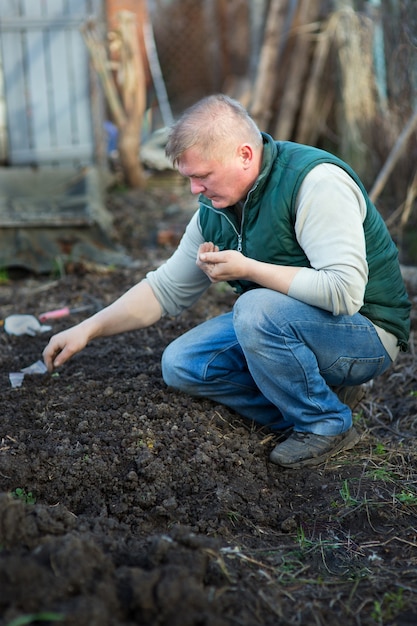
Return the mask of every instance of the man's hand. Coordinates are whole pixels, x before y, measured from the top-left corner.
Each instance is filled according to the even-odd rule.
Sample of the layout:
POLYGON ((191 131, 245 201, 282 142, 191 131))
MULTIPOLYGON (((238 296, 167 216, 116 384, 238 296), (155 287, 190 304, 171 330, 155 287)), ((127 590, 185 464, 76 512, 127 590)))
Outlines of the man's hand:
POLYGON ((50 340, 43 352, 43 358, 46 366, 49 372, 62 365, 75 354, 85 348, 88 342, 88 334, 82 330, 81 324, 60 332, 53 336, 50 340))
POLYGON ((153 324, 161 318, 161 307, 150 286, 146 281, 142 280, 111 304, 83 321, 79 324, 57 334, 51 338, 43 353, 44 362, 50 372, 63 364, 75 354, 83 350, 91 340, 99 337, 110 336, 120 333, 147 327, 153 324))
POLYGON ((210 242, 206 242, 199 247, 197 258, 197 264, 206 274, 213 283, 217 282, 235 280, 241 278, 245 278, 245 274, 247 270, 248 259, 240 252, 232 250, 219 251, 218 247, 210 242))
POLYGON ((294 266, 285 266, 267 263, 246 257, 240 252, 233 250, 229 250, 219 251, 218 247, 209 241, 200 246, 197 256, 197 264, 206 274, 213 283, 222 281, 241 280, 247 280, 263 287, 287 294, 292 281, 294 277, 302 268, 294 266))

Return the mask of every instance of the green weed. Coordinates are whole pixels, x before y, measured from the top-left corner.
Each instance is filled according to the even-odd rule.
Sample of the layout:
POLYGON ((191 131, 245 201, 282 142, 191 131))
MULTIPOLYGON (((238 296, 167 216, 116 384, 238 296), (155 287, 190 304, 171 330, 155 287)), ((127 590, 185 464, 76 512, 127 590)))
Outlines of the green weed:
POLYGON ((403 597, 403 589, 401 588, 396 592, 386 592, 383 597, 382 601, 374 601, 374 608, 372 614, 372 618, 379 624, 384 624, 391 621, 404 609, 405 603, 403 597))
POLYGON ((339 492, 345 505, 350 506, 356 505, 358 503, 357 499, 356 499, 351 495, 348 481, 349 480, 345 479, 339 492))
POLYGON ((0 284, 7 284, 9 281, 9 275, 7 269, 7 268, 0 267, 0 284))
POLYGON ((55 278, 61 278, 65 277, 66 273, 65 264, 63 257, 59 256, 56 256, 53 261, 53 265, 51 274, 55 278))
POLYGON ((6 625, 9 626, 25 626, 33 624, 37 622, 56 622, 64 620, 64 615, 58 613, 50 612, 42 612, 39 613, 23 615, 14 619, 6 625))
POLYGON ((241 516, 238 512, 234 511, 229 511, 227 514, 228 519, 229 519, 233 526, 238 522, 241 517, 241 516))
POLYGON ((375 447, 374 450, 375 455, 380 456, 386 454, 386 449, 383 443, 379 442, 378 442, 375 447))
POLYGON ((307 538, 303 527, 301 526, 300 526, 297 531, 297 539, 299 546, 301 550, 306 550, 311 548, 313 544, 313 542, 307 538))
POLYGON ((16 488, 12 493, 13 498, 17 499, 25 503, 26 504, 35 504, 36 502, 36 498, 32 493, 31 491, 27 492, 26 491, 25 489, 21 488, 16 488))
POLYGON ((417 504, 417 495, 414 493, 410 491, 406 491, 402 490, 400 493, 395 495, 395 498, 400 502, 404 504, 415 505, 417 504))
POLYGON ((382 468, 376 468, 367 472, 367 475, 371 477, 375 480, 380 480, 384 482, 393 482, 395 481, 395 477, 394 473, 389 471, 384 468, 380 467, 382 468))

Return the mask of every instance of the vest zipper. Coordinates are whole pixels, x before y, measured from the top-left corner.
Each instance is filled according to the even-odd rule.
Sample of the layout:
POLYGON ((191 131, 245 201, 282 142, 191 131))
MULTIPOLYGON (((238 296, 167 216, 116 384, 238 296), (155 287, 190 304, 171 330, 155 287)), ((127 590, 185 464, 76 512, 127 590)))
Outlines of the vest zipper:
POLYGON ((240 224, 240 233, 236 228, 233 223, 229 218, 222 210, 218 210, 211 206, 204 204, 205 207, 221 215, 228 221, 231 226, 237 237, 237 251, 242 253, 243 249, 242 243, 243 239, 243 227, 245 219, 245 210, 247 202, 250 196, 257 187, 259 182, 256 182, 254 186, 248 193, 245 201, 242 208, 242 214, 240 224))
POLYGON ((237 237, 237 250, 242 253, 242 233, 243 217, 243 213, 242 215, 241 228, 241 232, 238 231, 233 223, 230 219, 222 210, 218 210, 213 207, 204 204, 205 207, 214 212, 221 215, 221 216, 227 220, 235 233, 237 237))

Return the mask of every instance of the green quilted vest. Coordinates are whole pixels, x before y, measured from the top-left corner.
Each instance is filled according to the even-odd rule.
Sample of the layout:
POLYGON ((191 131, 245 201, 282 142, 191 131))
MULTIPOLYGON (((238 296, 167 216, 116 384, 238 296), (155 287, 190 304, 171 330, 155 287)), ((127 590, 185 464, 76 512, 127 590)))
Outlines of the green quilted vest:
MULTIPOLYGON (((220 210, 213 208, 210 201, 204 196, 200 196, 200 221, 204 238, 218 245, 220 250, 231 249, 240 250, 244 255, 264 262, 301 267, 310 267, 309 261, 296 240, 294 229, 296 196, 307 173, 320 163, 332 163, 344 169, 354 180, 360 188, 366 200, 367 212, 364 226, 369 274, 364 300, 360 313, 382 328, 397 336, 399 344, 404 351, 407 347, 410 323, 409 319, 410 305, 400 271, 397 249, 382 218, 369 198, 361 181, 352 169, 344 162, 331 154, 319 149, 290 142, 275 142, 268 134, 264 134, 264 154, 261 172, 244 205, 240 224, 232 207, 220 210)), ((238 294, 258 286, 248 281, 231 281, 230 283, 238 294)))

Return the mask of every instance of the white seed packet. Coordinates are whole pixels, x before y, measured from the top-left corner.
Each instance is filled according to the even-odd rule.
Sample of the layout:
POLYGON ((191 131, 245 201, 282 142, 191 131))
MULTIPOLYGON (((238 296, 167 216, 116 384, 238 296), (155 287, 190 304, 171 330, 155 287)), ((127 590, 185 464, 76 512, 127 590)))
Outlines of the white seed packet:
POLYGON ((47 372, 47 368, 43 361, 39 360, 27 367, 19 370, 25 374, 43 374, 47 372))
POLYGON ((12 372, 10 373, 9 374, 9 378, 11 385, 12 389, 13 388, 21 387, 22 384, 24 379, 24 373, 20 372, 12 372))

